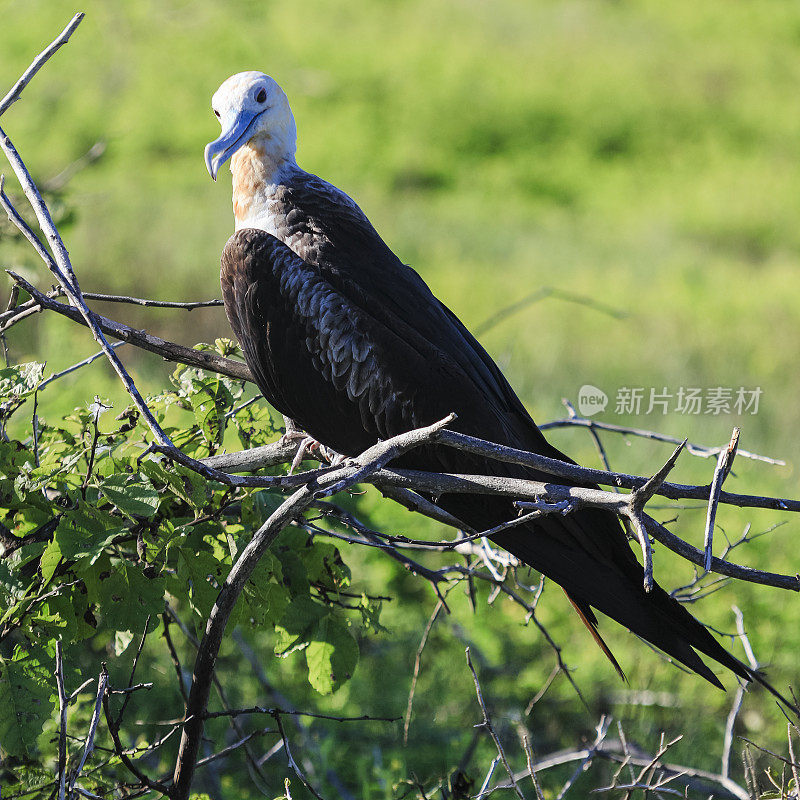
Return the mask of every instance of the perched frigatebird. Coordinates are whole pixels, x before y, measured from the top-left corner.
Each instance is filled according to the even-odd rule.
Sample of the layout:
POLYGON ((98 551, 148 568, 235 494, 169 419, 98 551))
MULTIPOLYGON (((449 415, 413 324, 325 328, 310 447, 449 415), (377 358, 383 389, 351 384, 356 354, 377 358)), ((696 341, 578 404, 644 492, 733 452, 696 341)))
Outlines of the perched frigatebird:
MULTIPOLYGON (((222 135, 205 148, 206 165, 215 181, 220 165, 231 159, 235 229, 222 254, 221 283, 226 312, 255 380, 267 401, 320 443, 346 455, 356 455, 377 442, 457 413, 453 429, 483 439, 574 463, 546 440, 494 361, 454 314, 434 296, 422 278, 394 254, 348 194, 300 168, 295 159, 297 137, 295 121, 285 94, 274 80, 261 72, 242 72, 227 79, 213 96, 212 107, 222 126, 222 135)), ((742 678, 766 683, 761 675, 729 654, 685 608, 658 585, 645 592, 642 568, 615 513, 585 507, 566 516, 550 515, 494 535, 492 540, 563 587, 579 615, 621 675, 618 663, 599 635, 594 610, 601 611, 715 685, 723 685, 695 651, 706 654, 742 678)), ((506 476, 553 482, 546 474, 436 445, 406 453, 395 465, 419 470, 506 476)), ((476 530, 488 530, 516 515, 510 499, 484 495, 452 494, 439 497, 440 506, 476 530)))

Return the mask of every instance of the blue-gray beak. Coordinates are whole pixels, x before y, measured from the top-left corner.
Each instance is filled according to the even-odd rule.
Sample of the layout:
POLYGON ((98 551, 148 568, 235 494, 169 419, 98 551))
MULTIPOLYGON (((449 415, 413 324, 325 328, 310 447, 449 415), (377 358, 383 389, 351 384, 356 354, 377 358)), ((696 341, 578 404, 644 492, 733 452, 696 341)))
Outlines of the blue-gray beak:
POLYGON ((240 148, 250 139, 257 120, 262 112, 243 111, 234 119, 233 124, 214 141, 208 144, 205 149, 205 161, 209 174, 215 182, 220 167, 240 148))

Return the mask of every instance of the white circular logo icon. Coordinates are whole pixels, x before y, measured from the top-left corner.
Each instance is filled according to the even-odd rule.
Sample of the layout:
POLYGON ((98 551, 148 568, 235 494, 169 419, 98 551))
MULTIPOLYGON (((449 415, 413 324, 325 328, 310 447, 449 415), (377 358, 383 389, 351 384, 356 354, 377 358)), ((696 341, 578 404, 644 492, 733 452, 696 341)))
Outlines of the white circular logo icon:
POLYGON ((580 389, 578 393, 578 409, 580 414, 586 417, 592 416, 600 412, 605 410, 608 402, 608 397, 601 389, 589 384, 585 384, 580 389))

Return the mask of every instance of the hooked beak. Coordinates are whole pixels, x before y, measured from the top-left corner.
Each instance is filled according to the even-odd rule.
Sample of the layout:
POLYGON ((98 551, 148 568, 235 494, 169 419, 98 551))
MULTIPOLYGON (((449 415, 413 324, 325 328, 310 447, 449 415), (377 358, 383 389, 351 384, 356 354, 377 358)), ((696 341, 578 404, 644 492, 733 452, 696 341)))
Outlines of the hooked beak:
POLYGON ((256 123, 262 113, 242 112, 234 119, 233 123, 228 129, 223 131, 220 137, 207 145, 204 152, 206 166, 211 177, 215 182, 220 167, 239 149, 250 139, 256 123))

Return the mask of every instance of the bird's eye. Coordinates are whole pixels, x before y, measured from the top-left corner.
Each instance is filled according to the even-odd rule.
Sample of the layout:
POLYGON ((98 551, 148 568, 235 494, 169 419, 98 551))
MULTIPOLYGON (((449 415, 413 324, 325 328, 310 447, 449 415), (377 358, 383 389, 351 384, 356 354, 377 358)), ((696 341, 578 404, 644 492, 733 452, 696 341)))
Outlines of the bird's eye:
POLYGON ((214 109, 214 113, 217 118, 220 118, 221 115, 220 115, 219 111, 215 110, 214 109))
POLYGON ((266 91, 263 87, 258 93, 256 97, 256 101, 259 103, 264 103, 266 99, 266 91))

